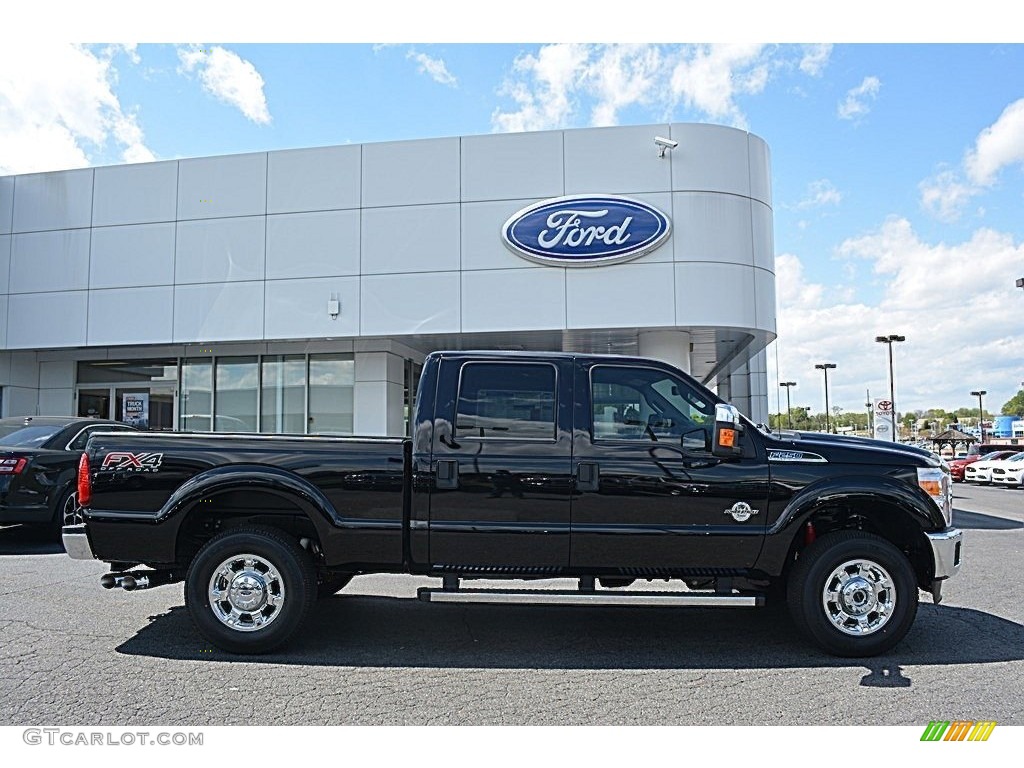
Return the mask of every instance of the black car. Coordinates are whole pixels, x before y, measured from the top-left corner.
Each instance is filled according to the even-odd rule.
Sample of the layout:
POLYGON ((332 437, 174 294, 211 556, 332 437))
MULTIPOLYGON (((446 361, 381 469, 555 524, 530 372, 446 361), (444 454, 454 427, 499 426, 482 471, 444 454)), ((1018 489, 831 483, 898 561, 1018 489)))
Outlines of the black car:
POLYGON ((57 534, 62 524, 72 522, 78 508, 75 481, 79 459, 91 434, 96 431, 137 431, 133 427, 114 421, 68 416, 28 416, 0 418, 0 524, 17 523, 47 526, 57 534))

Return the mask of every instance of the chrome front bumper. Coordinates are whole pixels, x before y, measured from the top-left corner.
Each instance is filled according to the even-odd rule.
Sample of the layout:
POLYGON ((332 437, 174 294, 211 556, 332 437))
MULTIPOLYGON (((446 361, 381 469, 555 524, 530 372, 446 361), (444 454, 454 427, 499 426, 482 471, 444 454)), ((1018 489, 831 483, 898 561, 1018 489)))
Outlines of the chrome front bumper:
POLYGON ((78 524, 62 528, 62 539, 64 547, 69 557, 78 560, 93 560, 95 557, 90 545, 84 524, 78 524))
POLYGON ((954 575, 959 571, 962 560, 962 531, 954 528, 949 528, 943 531, 926 534, 931 545, 935 569, 934 574, 934 580, 944 580, 954 575))

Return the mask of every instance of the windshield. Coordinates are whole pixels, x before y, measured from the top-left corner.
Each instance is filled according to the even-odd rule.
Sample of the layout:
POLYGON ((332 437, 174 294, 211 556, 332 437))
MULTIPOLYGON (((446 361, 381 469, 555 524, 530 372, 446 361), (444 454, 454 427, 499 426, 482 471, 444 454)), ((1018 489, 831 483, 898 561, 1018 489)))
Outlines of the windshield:
POLYGON ((61 430, 60 426, 35 425, 31 426, 17 425, 0 426, 0 446, 17 447, 39 447, 61 430))

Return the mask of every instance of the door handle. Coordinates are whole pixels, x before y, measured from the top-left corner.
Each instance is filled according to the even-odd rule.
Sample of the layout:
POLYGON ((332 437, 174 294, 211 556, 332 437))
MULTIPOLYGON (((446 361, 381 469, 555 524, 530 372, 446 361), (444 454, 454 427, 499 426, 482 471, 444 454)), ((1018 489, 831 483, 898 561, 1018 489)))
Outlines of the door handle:
POLYGON ((439 489, 457 489, 459 484, 458 477, 458 460, 438 460, 436 471, 436 487, 439 489))
POLYGON ((599 465, 594 462, 582 462, 577 466, 576 489, 579 491, 599 491, 599 465))

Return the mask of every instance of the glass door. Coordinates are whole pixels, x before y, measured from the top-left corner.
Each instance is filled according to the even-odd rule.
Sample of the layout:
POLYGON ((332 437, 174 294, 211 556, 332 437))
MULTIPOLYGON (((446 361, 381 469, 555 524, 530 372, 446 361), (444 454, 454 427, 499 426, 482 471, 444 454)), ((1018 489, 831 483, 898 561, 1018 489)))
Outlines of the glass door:
POLYGON ((78 389, 78 395, 77 416, 82 417, 93 417, 105 419, 110 419, 110 407, 111 393, 110 388, 96 388, 94 389, 78 389))

